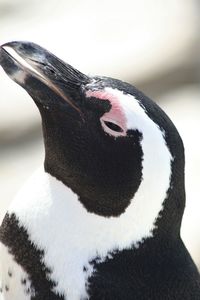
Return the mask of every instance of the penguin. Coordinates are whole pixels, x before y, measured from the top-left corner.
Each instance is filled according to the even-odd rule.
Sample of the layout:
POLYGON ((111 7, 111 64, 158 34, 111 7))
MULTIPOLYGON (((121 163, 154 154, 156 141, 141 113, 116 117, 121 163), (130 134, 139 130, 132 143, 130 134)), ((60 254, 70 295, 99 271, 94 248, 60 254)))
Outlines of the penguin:
POLYGON ((87 76, 35 43, 15 41, 0 46, 0 64, 9 77, 25 89, 35 102, 41 115, 45 150, 44 164, 25 184, 13 200, 4 217, 0 230, 0 300, 7 300, 179 300, 200 300, 200 277, 197 269, 180 236, 180 228, 185 205, 184 166, 184 148, 180 135, 172 122, 159 106, 132 85, 116 79, 100 76, 87 76))

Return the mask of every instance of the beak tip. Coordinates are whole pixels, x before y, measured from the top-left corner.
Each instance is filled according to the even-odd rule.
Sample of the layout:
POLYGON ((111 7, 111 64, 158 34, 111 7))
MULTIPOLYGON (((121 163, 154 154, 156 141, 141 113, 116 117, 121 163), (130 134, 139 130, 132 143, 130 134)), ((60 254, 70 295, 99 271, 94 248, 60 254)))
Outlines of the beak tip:
POLYGON ((11 48, 17 52, 24 54, 27 53, 31 53, 35 51, 33 50, 38 51, 39 46, 31 42, 25 41, 10 41, 12 42, 7 42, 1 45, 0 48, 3 48, 1 49, 8 47, 6 48, 11 48))
POLYGON ((7 42, 0 45, 0 48, 8 47, 15 48, 17 44, 20 44, 20 42, 14 41, 10 42, 7 42))

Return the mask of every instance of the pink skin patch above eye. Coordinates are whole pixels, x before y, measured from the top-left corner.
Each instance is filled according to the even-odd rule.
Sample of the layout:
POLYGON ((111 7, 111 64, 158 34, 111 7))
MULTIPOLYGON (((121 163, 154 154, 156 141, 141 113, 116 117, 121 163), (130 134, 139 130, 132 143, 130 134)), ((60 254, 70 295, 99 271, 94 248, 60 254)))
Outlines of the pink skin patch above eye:
POLYGON ((93 97, 100 100, 108 100, 112 106, 109 112, 106 112, 101 118, 102 127, 103 127, 105 131, 112 135, 117 137, 120 136, 126 136, 127 127, 126 124, 126 117, 122 107, 117 97, 111 93, 108 92, 104 90, 94 91, 90 91, 90 90, 86 92, 86 96, 89 98, 93 97), (102 121, 112 122, 119 126, 123 129, 123 132, 115 132, 106 127, 102 121))

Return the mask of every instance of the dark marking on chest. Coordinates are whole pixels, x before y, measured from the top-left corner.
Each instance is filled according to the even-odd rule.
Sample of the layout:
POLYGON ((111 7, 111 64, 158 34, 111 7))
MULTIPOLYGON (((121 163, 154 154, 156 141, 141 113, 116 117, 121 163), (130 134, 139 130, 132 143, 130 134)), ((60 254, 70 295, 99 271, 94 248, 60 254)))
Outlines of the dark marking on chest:
POLYGON ((5 291, 8 292, 9 290, 9 286, 7 285, 5 285, 5 291))
POLYGON ((120 251, 114 251, 105 261, 100 263, 95 260, 91 261, 94 271, 88 281, 87 286, 87 290, 90 300, 156 300, 200 300, 200 280, 198 272, 185 247, 180 239, 175 240, 169 239, 160 240, 159 235, 154 238, 147 238, 136 248, 128 249, 120 251))
MULTIPOLYGON (((43 263, 44 254, 44 250, 38 249, 30 239, 28 234, 25 228, 19 224, 19 222, 15 214, 6 214, 1 226, 0 231, 0 240, 7 248, 8 246, 9 253, 13 256, 15 261, 25 270, 28 275, 28 280, 30 280, 31 284, 30 288, 27 288, 27 295, 34 289, 34 296, 31 296, 31 300, 65 300, 64 296, 56 294, 52 289, 56 287, 57 283, 48 278, 52 271, 43 263)), ((26 279, 22 277, 21 284, 26 286, 26 279)), ((5 286, 5 290, 10 288, 5 286)))
POLYGON ((26 278, 22 278, 21 280, 21 284, 24 285, 26 285, 27 281, 26 278))

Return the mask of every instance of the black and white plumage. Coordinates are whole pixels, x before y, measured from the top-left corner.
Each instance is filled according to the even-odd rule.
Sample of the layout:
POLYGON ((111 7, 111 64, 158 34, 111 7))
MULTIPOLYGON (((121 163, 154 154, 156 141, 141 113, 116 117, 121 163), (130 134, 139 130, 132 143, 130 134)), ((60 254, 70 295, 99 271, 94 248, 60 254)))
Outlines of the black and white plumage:
POLYGON ((156 104, 130 84, 106 77, 89 77, 76 70, 36 44, 25 42, 11 42, 0 47, 0 64, 8 75, 28 92, 38 106, 42 119, 45 148, 45 164, 28 181, 18 194, 7 211, 0 230, 0 299, 7 300, 115 300, 200 300, 200 280, 198 272, 180 237, 180 227, 185 204, 184 173, 184 148, 180 137, 175 127, 167 116, 156 104), (10 50, 15 51, 15 56, 10 50))

